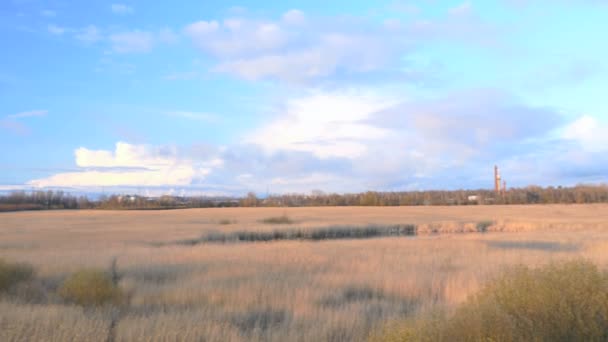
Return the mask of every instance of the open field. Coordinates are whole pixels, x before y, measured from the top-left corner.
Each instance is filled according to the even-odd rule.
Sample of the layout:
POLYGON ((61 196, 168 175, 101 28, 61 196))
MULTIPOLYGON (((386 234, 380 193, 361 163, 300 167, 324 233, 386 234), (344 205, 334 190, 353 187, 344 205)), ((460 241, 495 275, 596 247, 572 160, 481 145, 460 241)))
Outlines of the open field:
POLYGON ((366 340, 370 333, 387 322, 422 314, 437 308, 450 309, 461 303, 506 266, 520 263, 535 266, 562 259, 587 258, 604 270, 608 267, 608 205, 585 205, 429 207, 249 208, 198 209, 167 211, 57 211, 0 213, 0 259, 30 263, 37 271, 37 283, 5 294, 0 303, 0 341, 41 340, 107 341, 110 333, 115 341, 171 341, 175 340, 238 341, 349 341, 366 340), (415 224, 420 234, 415 237, 390 237, 317 241, 285 241, 242 243, 207 243, 184 245, 170 243, 209 234, 243 231, 261 232, 296 228, 306 230, 334 226, 402 225, 415 224), (55 293, 58 286, 71 272, 90 267, 109 269, 114 257, 120 277, 119 286, 129 296, 120 308, 103 307, 95 309, 66 304, 55 293), (477 233, 479 222, 490 222, 487 233, 477 233), (430 234, 433 232, 471 232, 466 234, 430 234))

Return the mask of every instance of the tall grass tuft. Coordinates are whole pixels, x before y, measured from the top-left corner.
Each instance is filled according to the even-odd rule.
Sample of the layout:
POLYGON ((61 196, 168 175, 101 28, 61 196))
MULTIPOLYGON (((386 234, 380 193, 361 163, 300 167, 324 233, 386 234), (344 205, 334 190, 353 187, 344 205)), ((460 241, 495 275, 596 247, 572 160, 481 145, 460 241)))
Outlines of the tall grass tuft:
POLYGON ((578 260, 545 266, 537 269, 519 266, 509 270, 491 282, 478 294, 467 301, 450 316, 441 316, 406 324, 397 329, 393 329, 379 339, 383 341, 608 341, 608 275, 598 270, 596 266, 590 262, 578 260))
POLYGON ((27 264, 17 263, 11 263, 4 260, 0 258, 0 293, 9 290, 13 286, 21 282, 29 280, 34 277, 34 271, 33 267, 27 264))
POLYGON ((68 277, 61 286, 58 291, 59 295, 65 300, 69 302, 84 306, 98 306, 106 304, 119 304, 124 297, 119 287, 113 283, 111 275, 103 271, 94 269, 87 269, 76 272, 68 277))

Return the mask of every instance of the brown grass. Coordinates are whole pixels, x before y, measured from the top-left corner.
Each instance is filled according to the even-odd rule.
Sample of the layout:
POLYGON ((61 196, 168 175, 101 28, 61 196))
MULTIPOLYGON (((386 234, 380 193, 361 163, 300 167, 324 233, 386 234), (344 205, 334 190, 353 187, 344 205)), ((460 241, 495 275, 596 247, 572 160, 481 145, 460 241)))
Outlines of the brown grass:
MULTIPOLYGON (((537 266, 553 261, 584 257, 605 270, 608 262, 608 205, 551 205, 543 206, 400 207, 392 208, 234 208, 163 211, 82 211, 0 213, 0 257, 13 262, 27 262, 35 267, 40 281, 51 291, 61 279, 82 268, 108 268, 113 258, 117 258, 121 290, 130 294, 128 306, 115 327, 117 341, 164 340, 257 341, 365 340, 370 333, 387 322, 423 314, 439 307, 449 311, 475 293, 491 278, 506 266, 518 264, 537 266), (284 241, 265 243, 185 246, 167 245, 156 247, 150 244, 194 238, 214 232, 271 231, 278 227, 259 222, 265 218, 284 215, 297 222, 296 226, 303 229, 342 225, 352 226, 414 224, 434 232, 472 232, 467 234, 444 234, 362 240, 337 240, 316 242, 284 241), (477 233, 477 223, 492 221, 485 234, 477 233), (236 221, 224 226, 218 222, 227 217, 236 221)), ((0 340, 43 340, 56 335, 55 340, 99 340, 99 336, 105 336, 113 316, 102 310, 83 309, 49 300, 44 305, 31 305, 11 296, 0 300, 0 326, 12 328, 0 330, 0 340)))

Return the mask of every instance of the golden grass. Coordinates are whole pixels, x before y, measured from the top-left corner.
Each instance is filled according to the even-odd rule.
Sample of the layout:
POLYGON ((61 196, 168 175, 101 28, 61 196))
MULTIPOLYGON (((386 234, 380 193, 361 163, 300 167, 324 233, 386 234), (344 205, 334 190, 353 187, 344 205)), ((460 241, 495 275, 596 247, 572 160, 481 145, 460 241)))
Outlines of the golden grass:
MULTIPOLYGON (((31 263, 44 283, 51 283, 83 268, 108 268, 113 258, 117 257, 121 288, 130 294, 130 303, 118 322, 115 331, 117 341, 208 340, 212 341, 365 340, 370 332, 387 322, 422 313, 439 306, 448 310, 463 302, 506 266, 517 264, 536 266, 559 260, 583 257, 606 269, 608 263, 608 205, 548 205, 542 206, 402 207, 384 208, 233 208, 162 211, 68 211, 0 214, 0 257, 10 261, 31 263), (298 228, 310 228, 334 225, 415 224, 432 232, 473 232, 469 234, 445 234, 359 240, 338 240, 314 242, 290 241, 259 243, 153 247, 149 242, 165 242, 193 238, 212 232, 256 231, 275 230, 278 225, 259 222, 265 218, 286 215, 295 221, 298 228), (486 234, 477 234, 477 222, 493 221, 486 234), (231 225, 220 224, 220 220, 231 220, 231 225)), ((87 311, 67 304, 50 302, 45 305, 29 305, 11 297, 0 298, 0 326, 12 329, 0 329, 0 340, 47 340, 45 336, 57 336, 54 340, 97 340, 106 333, 112 316, 100 310, 87 311)))

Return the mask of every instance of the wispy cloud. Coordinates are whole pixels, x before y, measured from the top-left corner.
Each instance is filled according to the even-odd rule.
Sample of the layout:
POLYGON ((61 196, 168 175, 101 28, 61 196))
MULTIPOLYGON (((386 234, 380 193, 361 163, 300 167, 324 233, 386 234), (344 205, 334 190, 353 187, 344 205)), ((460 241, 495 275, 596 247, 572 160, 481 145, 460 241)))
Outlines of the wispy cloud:
POLYGON ((101 40, 103 37, 100 30, 94 25, 90 25, 76 31, 78 32, 73 36, 78 40, 88 44, 91 44, 101 40))
POLYGON ((55 35, 61 35, 65 33, 67 29, 64 27, 59 26, 52 24, 51 24, 47 26, 47 28, 48 32, 55 35))
POLYGON ((48 112, 47 110, 30 110, 32 111, 18 112, 20 113, 11 114, 6 117, 9 119, 19 119, 23 118, 36 117, 45 116, 49 113, 48 112))
POLYGON ((389 71, 393 74, 399 74, 402 59, 417 46, 431 40, 455 40, 467 44, 488 44, 497 38, 490 25, 477 16, 469 3, 465 3, 452 9, 443 17, 433 20, 415 20, 404 22, 395 19, 380 23, 357 17, 347 16, 328 18, 311 17, 299 10, 286 11, 279 19, 273 20, 243 17, 229 17, 222 20, 197 21, 186 26, 184 32, 198 48, 218 61, 212 71, 226 73, 251 81, 270 79, 302 84, 355 75, 372 75, 389 71))
POLYGON ((138 53, 150 51, 154 44, 154 35, 149 32, 136 30, 134 31, 124 32, 113 34, 109 36, 113 51, 120 53, 138 53))
POLYGON ((127 5, 118 3, 115 3, 110 6, 112 12, 116 14, 124 15, 126 14, 130 14, 134 12, 134 9, 131 7, 127 5))
POLYGON ((4 118, 0 118, 0 128, 1 128, 16 135, 25 136, 31 134, 31 129, 25 124, 21 120, 30 118, 46 116, 48 112, 47 110, 32 110, 8 115, 4 118))

